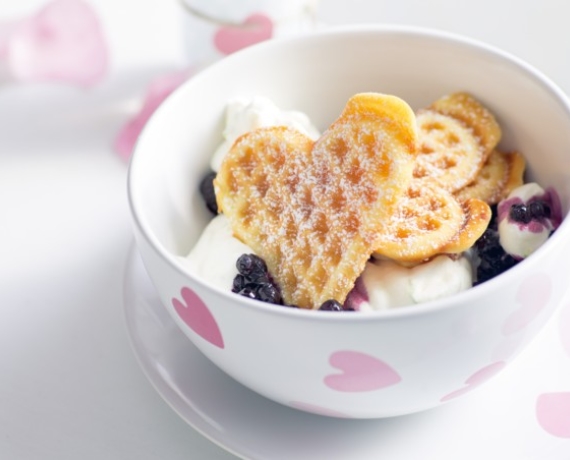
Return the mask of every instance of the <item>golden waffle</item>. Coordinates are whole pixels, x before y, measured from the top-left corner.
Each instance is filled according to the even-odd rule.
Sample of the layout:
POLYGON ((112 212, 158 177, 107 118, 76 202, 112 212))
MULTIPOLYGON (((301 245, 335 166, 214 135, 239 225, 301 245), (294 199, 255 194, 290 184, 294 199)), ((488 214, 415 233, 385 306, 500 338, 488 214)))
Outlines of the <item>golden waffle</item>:
POLYGON ((465 221, 464 211, 459 203, 450 192, 434 183, 414 180, 404 196, 399 202, 395 211, 381 229, 378 243, 373 255, 377 258, 387 257, 404 265, 411 265, 423 262, 438 254, 443 253, 442 249, 459 233, 465 221))
POLYGON ((471 130, 478 139, 485 152, 485 160, 499 142, 502 134, 500 127, 493 114, 470 94, 463 92, 457 92, 445 96, 435 101, 430 107, 434 111, 454 118, 460 121, 471 130))
POLYGON ((492 212, 488 204, 481 200, 474 198, 469 198, 461 203, 464 215, 464 220, 459 230, 453 238, 445 245, 441 249, 441 253, 452 254, 458 254, 468 250, 480 237, 484 233, 488 226, 492 216, 492 212))
POLYGON ((478 173, 501 138, 501 129, 492 113, 469 94, 462 92, 458 92, 443 97, 437 100, 426 109, 419 111, 418 115, 419 135, 419 152, 417 165, 414 172, 414 177, 423 179, 436 180, 449 191, 455 192, 475 180, 478 173))
POLYGON ((513 152, 511 153, 504 153, 507 159, 508 165, 508 177, 502 191, 501 199, 506 198, 514 189, 524 185, 524 174, 526 166, 526 162, 523 156, 517 152, 513 152))
POLYGON ((439 254, 460 253, 470 248, 486 229, 491 217, 491 209, 485 202, 472 198, 461 203, 449 192, 433 183, 414 180, 404 196, 399 202, 396 211, 382 230, 377 248, 373 254, 375 258, 387 257, 403 265, 414 265, 430 259, 439 254))
POLYGON ((417 133, 414 113, 406 103, 397 97, 364 92, 351 98, 339 118, 330 126, 316 143, 293 129, 282 127, 264 128, 253 131, 238 138, 223 162, 214 183, 219 209, 229 218, 234 234, 265 260, 271 273, 281 288, 285 302, 305 308, 318 308, 325 300, 334 299, 342 303, 363 269, 375 247, 379 228, 392 214, 398 199, 407 188, 412 176, 417 133))
POLYGON ((523 185, 523 176, 525 168, 525 159, 517 152, 509 153, 505 153, 494 150, 472 183, 461 189, 455 193, 456 197, 461 201, 471 198, 477 198, 489 204, 496 204, 504 198, 515 188, 523 185))
POLYGON ((443 253, 460 253, 470 248, 486 229, 491 217, 491 211, 483 196, 483 192, 501 197, 506 188, 515 186, 522 177, 521 156, 499 156, 491 155, 501 136, 501 130, 493 115, 468 93, 455 93, 436 100, 429 108, 417 112, 418 135, 418 153, 414 170, 414 180, 403 199, 399 203, 395 213, 380 231, 379 243, 374 253, 374 257, 387 257, 405 265, 417 264, 443 253))
POLYGON ((474 180, 484 161, 485 151, 471 130, 460 121, 448 115, 441 114, 433 110, 425 109, 418 112, 417 116, 419 143, 418 155, 413 178, 425 180, 435 181, 442 187, 451 192, 458 190, 474 180))

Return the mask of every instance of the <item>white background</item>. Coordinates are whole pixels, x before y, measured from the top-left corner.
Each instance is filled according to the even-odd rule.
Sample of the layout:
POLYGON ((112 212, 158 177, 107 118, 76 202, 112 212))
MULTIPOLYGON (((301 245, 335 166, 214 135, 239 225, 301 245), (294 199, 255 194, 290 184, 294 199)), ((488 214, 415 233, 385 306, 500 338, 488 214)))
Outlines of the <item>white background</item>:
MULTIPOLYGON (((105 81, 90 90, 50 84, 23 85, 0 79, 0 459, 109 459, 234 459, 191 428, 164 403, 142 374, 130 348, 124 322, 122 294, 124 265, 132 240, 125 190, 126 164, 113 152, 112 143, 119 129, 136 112, 149 82, 155 77, 183 67, 186 61, 180 28, 182 13, 176 0, 91 0, 103 24, 111 52, 111 69, 105 81)), ((570 3, 566 0, 482 0, 467 2, 456 0, 321 0, 319 18, 326 24, 369 22, 402 23, 441 28, 486 41, 529 61, 570 93, 570 3)), ((556 373, 547 367, 534 384, 537 391, 569 391, 570 358, 566 357, 567 370, 556 373)), ((0 22, 31 14, 43 4, 42 0, 0 1, 0 22)), ((540 362, 540 350, 558 346, 557 326, 552 324, 532 347, 528 358, 540 362)), ((570 440, 558 442, 556 453, 535 458, 570 458, 570 440), (557 456, 567 447, 568 457, 557 456)), ((423 458, 444 458, 445 445, 437 452, 425 452, 423 458)), ((512 366, 524 366, 522 360, 512 366)))

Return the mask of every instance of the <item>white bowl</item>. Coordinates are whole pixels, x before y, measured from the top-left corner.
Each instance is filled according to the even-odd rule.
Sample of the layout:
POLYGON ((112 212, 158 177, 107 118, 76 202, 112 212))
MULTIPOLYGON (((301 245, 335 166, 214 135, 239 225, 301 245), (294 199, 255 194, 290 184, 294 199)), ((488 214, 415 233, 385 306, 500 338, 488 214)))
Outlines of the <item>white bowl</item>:
POLYGON ((128 190, 138 248, 163 303, 183 332, 209 359, 242 384, 280 403, 312 412, 348 418, 376 418, 416 412, 439 405, 471 390, 504 368, 537 333, 555 309, 567 287, 567 266, 570 253, 570 224, 566 219, 555 233, 535 254, 505 273, 466 292, 438 301, 384 312, 339 314, 284 308, 251 300, 210 286, 204 281, 186 273, 178 259, 187 254, 211 216, 201 200, 197 185, 208 169, 209 159, 220 141, 225 104, 231 97, 264 95, 283 108, 305 111, 321 130, 337 117, 349 97, 358 92, 373 91, 396 94, 417 110, 444 95, 458 90, 470 92, 495 114, 503 130, 502 150, 519 150, 527 158, 529 175, 540 184, 557 188, 565 216, 570 202, 570 103, 555 85, 529 65, 501 51, 469 39, 445 33, 408 27, 368 26, 328 31, 303 37, 265 43, 243 50, 206 69, 179 88, 155 113, 140 136, 130 167, 128 190))

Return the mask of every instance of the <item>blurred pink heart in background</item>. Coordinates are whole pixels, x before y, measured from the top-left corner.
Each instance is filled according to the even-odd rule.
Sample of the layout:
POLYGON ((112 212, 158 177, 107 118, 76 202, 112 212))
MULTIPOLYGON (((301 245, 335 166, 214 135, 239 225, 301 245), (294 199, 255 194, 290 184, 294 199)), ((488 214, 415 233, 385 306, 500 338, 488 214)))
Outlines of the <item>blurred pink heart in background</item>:
POLYGON ((86 87, 96 84, 104 78, 108 67, 108 50, 99 19, 90 5, 81 0, 53 0, 32 16, 0 25, 0 59, 4 60, 11 79, 22 82, 32 82, 55 81, 86 87))
POLYGON ((188 70, 184 70, 163 75, 153 80, 148 87, 144 101, 140 110, 134 117, 123 126, 116 138, 114 146, 115 150, 125 161, 129 160, 139 135, 150 117, 162 102, 181 84, 193 73, 188 70))

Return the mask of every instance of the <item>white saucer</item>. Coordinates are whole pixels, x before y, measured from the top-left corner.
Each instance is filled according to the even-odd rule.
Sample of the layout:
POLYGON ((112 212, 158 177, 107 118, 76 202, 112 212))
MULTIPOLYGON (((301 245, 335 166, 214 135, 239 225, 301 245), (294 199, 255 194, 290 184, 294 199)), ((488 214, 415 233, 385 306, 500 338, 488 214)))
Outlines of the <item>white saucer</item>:
POLYGON ((245 388, 217 368, 179 331, 158 299, 137 252, 133 248, 127 262, 124 284, 124 300, 127 328, 135 354, 147 377, 166 402, 190 425, 213 442, 240 457, 248 459, 345 460, 436 458, 440 460, 461 458, 465 460, 486 458, 521 459, 569 459, 570 439, 562 439, 547 433, 537 422, 535 410, 537 396, 550 391, 570 391, 570 358, 564 355, 558 342, 556 321, 551 321, 543 332, 519 358, 493 380, 467 395, 440 408, 418 414, 379 420, 343 420, 309 414, 277 404, 245 388))

